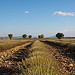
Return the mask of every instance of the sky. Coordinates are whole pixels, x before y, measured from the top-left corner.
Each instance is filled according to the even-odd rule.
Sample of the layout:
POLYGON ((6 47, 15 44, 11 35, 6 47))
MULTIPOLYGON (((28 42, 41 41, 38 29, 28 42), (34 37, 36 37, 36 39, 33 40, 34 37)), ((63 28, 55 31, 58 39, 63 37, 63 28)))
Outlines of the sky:
POLYGON ((53 36, 57 35, 55 34, 59 32, 62 33, 64 33, 65 36, 70 36, 75 37, 75 0, 0 0, 0 37, 9 36, 7 35, 11 33, 15 36, 22 36, 23 34, 32 35, 34 37, 35 37, 41 34, 44 34, 45 37, 53 36))

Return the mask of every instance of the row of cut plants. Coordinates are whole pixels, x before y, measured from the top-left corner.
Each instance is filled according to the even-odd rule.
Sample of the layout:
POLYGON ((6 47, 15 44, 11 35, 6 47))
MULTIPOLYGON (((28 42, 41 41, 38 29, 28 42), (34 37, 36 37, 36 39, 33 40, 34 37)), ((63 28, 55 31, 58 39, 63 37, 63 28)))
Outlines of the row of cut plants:
POLYGON ((11 48, 24 44, 27 42, 31 41, 33 40, 21 40, 17 39, 19 40, 12 39, 14 40, 4 39, 0 39, 0 52, 3 52, 11 48))
POLYGON ((43 44, 39 41, 38 40, 34 42, 29 50, 30 51, 30 55, 28 56, 29 57, 24 60, 22 60, 22 65, 19 65, 18 63, 19 69, 20 69, 22 73, 19 75, 61 75, 63 74, 59 71, 61 70, 58 70, 59 66, 59 64, 57 64, 57 63, 53 56, 51 55, 50 54, 49 50, 43 45, 45 44, 43 44))
POLYGON ((55 40, 51 39, 53 40, 49 39, 43 40, 45 39, 41 40, 42 41, 46 43, 50 44, 63 48, 65 48, 71 52, 71 51, 75 52, 75 43, 63 41, 64 40, 57 40, 53 39, 55 40))

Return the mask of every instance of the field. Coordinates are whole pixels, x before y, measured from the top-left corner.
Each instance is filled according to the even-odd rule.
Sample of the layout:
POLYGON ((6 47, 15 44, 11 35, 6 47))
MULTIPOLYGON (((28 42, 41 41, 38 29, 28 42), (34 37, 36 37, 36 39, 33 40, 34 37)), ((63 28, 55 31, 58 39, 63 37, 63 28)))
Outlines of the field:
POLYGON ((49 49, 45 49, 47 48, 39 41, 36 41, 31 47, 30 52, 31 50, 31 54, 29 55, 29 59, 28 57, 25 61, 24 60, 22 66, 21 65, 20 70, 22 68, 22 75, 47 75, 45 74, 52 75, 57 75, 55 74, 59 75, 63 75, 62 74, 58 69, 59 67, 57 63, 54 59, 50 54, 48 50, 49 49), (24 67, 25 65, 26 69, 24 70, 23 66, 24 67), (29 64, 31 66, 26 66, 29 64))
POLYGON ((52 41, 61 42, 67 43, 71 43, 75 44, 75 38, 64 38, 62 39, 48 39, 48 41, 52 41))
POLYGON ((29 41, 33 41, 31 40, 27 39, 29 40, 25 39, 27 40, 23 39, 11 39, 13 40, 7 39, 0 39, 0 52, 2 52, 14 47, 18 46, 25 43, 29 41))
POLYGON ((75 75, 75 40, 74 38, 70 39, 66 38, 68 39, 11 39, 13 40, 5 39, 0 39, 0 50, 2 54, 3 52, 3 55, 0 55, 0 74, 8 74, 12 75, 10 74, 17 75, 75 75), (6 56, 5 54, 6 51, 6 56))
POLYGON ((53 44, 60 47, 68 49, 68 51, 73 52, 75 52, 75 38, 71 38, 69 39, 66 38, 62 39, 47 39, 43 40, 45 39, 41 40, 47 43, 53 44))

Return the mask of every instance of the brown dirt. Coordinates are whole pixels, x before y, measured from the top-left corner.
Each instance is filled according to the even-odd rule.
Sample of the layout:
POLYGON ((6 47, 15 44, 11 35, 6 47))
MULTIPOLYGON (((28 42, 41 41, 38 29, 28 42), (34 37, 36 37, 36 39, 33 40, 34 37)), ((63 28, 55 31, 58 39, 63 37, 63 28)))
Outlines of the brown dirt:
POLYGON ((21 72, 19 70, 18 68, 18 65, 17 64, 22 62, 22 58, 24 61, 27 56, 28 58, 29 52, 29 48, 33 42, 29 42, 27 43, 26 43, 20 46, 18 46, 14 48, 10 49, 5 52, 1 52, 0 55, 0 75, 16 75, 21 72))
POLYGON ((75 57, 73 55, 71 56, 71 53, 68 52, 63 50, 66 50, 66 49, 62 49, 63 48, 57 47, 57 46, 50 44, 49 43, 42 41, 42 42, 46 46, 46 48, 48 48, 50 52, 51 55, 53 55, 58 62, 60 63, 61 67, 59 68, 61 72, 64 73, 64 75, 75 75, 75 57), (71 57, 70 57, 71 56, 71 57))

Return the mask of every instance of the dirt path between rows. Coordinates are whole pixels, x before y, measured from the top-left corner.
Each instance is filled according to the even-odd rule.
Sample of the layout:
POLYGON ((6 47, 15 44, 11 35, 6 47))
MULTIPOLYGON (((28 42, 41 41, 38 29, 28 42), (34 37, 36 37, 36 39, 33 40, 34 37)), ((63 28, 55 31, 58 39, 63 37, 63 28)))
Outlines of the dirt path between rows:
POLYGON ((22 58, 24 61, 27 56, 28 58, 29 52, 30 51, 28 51, 30 47, 33 42, 28 42, 20 46, 18 46, 14 48, 10 49, 5 52, 1 52, 0 55, 0 75, 17 75, 17 73, 21 73, 20 72, 18 68, 18 64, 17 66, 18 62, 20 64, 22 62, 22 58))
MULTIPOLYGON (((58 68, 66 75, 75 75, 75 57, 71 58, 67 55, 65 55, 64 51, 63 53, 64 50, 63 49, 50 44, 46 42, 42 41, 42 42, 46 47, 47 48, 49 49, 51 55, 53 55, 60 64, 61 66, 61 68, 58 68)), ((68 52, 67 51, 67 53, 68 53, 68 52)))

